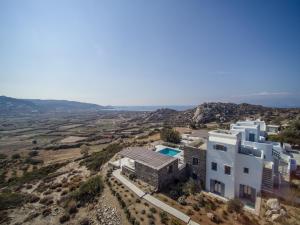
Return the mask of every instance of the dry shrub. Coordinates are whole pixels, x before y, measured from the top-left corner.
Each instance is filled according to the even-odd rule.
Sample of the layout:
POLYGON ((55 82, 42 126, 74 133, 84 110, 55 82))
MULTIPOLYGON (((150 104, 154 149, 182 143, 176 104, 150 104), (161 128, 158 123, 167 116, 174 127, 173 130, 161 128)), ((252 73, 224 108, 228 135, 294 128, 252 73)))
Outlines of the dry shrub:
POLYGON ((70 217, 68 214, 66 214, 62 215, 59 219, 60 223, 64 223, 68 221, 69 221, 70 217))
POLYGON ((46 208, 45 211, 44 209, 42 213, 43 217, 45 217, 51 214, 52 212, 51 208, 46 208))
POLYGON ((45 197, 41 199, 40 200, 39 202, 44 205, 48 205, 53 204, 53 197, 52 196, 49 196, 45 197))
POLYGON ((73 214, 77 213, 78 209, 77 211, 77 205, 75 200, 70 200, 67 205, 67 209, 69 213, 69 214, 73 214))

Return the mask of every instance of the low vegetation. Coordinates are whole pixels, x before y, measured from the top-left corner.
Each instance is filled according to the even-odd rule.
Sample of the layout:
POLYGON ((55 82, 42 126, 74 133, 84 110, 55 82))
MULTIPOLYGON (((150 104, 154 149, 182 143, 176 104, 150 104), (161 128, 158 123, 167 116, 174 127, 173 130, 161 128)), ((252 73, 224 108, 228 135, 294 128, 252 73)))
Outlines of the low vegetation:
POLYGON ((300 119, 293 121, 287 129, 283 130, 280 134, 276 135, 270 135, 269 134, 268 139, 272 141, 284 142, 289 143, 296 147, 297 145, 299 148, 300 144, 300 119))
POLYGON ((100 195, 103 190, 104 186, 102 179, 99 175, 98 175, 91 178, 85 182, 80 185, 79 189, 70 194, 71 199, 75 199, 76 201, 80 202, 81 205, 84 205, 89 202, 93 201, 93 200, 95 197, 100 195))
POLYGON ((83 160, 82 164, 83 164, 90 170, 94 171, 98 171, 101 167, 104 164, 108 161, 118 152, 123 148, 123 146, 119 144, 114 143, 109 145, 101 151, 99 152, 95 152, 88 157, 83 160))
POLYGON ((2 153, 0 153, 0 159, 6 159, 7 157, 8 156, 2 153))
POLYGON ((171 128, 167 127, 166 127, 162 129, 160 134, 161 138, 163 141, 177 144, 180 143, 181 139, 181 137, 179 132, 171 128))
POLYGON ((0 210, 2 210, 14 208, 21 206, 25 203, 29 201, 30 200, 30 196, 25 194, 18 193, 12 192, 2 192, 4 193, 0 193, 0 210))
POLYGON ((29 183, 34 181, 43 179, 47 178, 48 175, 54 172, 58 169, 67 164, 67 162, 63 162, 65 163, 61 163, 53 164, 34 170, 30 172, 26 172, 20 177, 14 177, 10 178, 6 184, 5 183, 1 183, 0 185, 3 186, 5 185, 10 186, 17 186, 22 185, 26 183, 29 183))
POLYGON ((242 210, 244 206, 244 204, 238 199, 232 199, 228 201, 227 204, 227 209, 229 212, 233 212, 240 213, 242 210))

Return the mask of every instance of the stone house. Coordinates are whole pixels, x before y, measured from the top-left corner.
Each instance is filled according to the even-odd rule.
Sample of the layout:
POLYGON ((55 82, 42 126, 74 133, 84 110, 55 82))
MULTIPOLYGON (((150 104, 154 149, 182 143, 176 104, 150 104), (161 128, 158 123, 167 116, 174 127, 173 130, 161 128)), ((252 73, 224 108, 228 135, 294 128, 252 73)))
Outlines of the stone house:
POLYGON ((204 149, 187 146, 182 147, 184 154, 184 161, 186 165, 186 171, 188 176, 189 176, 197 182, 203 189, 205 188, 206 174, 206 150, 204 149))
POLYGON ((132 148, 127 148, 118 153, 122 158, 119 161, 122 172, 127 175, 133 174, 137 178, 147 183, 152 186, 157 190, 159 190, 171 183, 176 179, 179 179, 180 177, 185 175, 185 168, 180 169, 178 165, 178 158, 173 157, 162 154, 148 149, 143 147, 130 147, 132 148))

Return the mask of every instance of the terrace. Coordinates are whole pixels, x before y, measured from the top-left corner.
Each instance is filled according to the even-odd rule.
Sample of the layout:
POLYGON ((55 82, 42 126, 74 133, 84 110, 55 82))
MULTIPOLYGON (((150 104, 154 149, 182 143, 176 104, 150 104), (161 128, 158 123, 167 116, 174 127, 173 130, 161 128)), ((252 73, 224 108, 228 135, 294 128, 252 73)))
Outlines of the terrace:
POLYGON ((247 155, 252 156, 259 157, 257 158, 262 158, 262 151, 258 149, 254 148, 250 146, 240 146, 240 149, 239 147, 238 153, 247 155))

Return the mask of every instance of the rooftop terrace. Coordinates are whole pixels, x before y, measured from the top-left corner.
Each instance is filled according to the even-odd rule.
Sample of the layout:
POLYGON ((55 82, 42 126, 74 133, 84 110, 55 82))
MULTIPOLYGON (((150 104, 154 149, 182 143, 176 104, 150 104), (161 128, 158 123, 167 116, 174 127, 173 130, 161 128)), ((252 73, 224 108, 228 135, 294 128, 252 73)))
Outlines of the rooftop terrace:
POLYGON ((174 161, 178 160, 177 158, 168 156, 151 150, 141 147, 130 147, 132 148, 127 148, 122 150, 119 154, 120 155, 124 157, 127 157, 135 161, 146 165, 155 169, 159 169, 165 166, 174 161))

